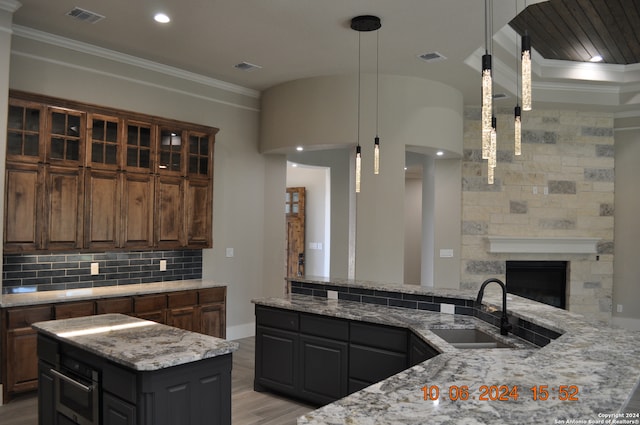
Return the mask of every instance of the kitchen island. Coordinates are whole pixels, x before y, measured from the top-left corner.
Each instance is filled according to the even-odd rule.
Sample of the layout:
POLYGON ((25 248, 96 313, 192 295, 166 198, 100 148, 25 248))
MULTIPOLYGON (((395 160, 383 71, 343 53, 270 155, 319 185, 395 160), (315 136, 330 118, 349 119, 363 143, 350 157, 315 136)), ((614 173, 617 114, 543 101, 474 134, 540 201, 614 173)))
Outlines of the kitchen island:
POLYGON ((154 425, 185 423, 200 424, 230 424, 231 412, 231 355, 238 347, 237 343, 120 314, 105 314, 92 316, 34 323, 33 327, 38 331, 39 381, 39 415, 42 425, 49 423, 47 418, 60 417, 88 417, 89 423, 154 425), (78 396, 77 388, 69 391, 71 402, 62 397, 67 379, 59 376, 70 377, 92 389, 87 394, 99 394, 100 400, 92 400, 78 396), (78 371, 92 371, 83 376, 78 371), (74 410, 69 414, 69 405, 74 410))
POLYGON ((255 305, 283 310, 407 328, 441 353, 437 356, 298 418, 298 425, 343 424, 499 424, 612 423, 640 423, 639 414, 623 414, 624 409, 640 381, 640 333, 589 322, 582 316, 510 294, 508 298, 509 319, 518 337, 536 345, 518 349, 457 349, 434 333, 434 329, 494 327, 502 305, 501 295, 486 293, 481 307, 475 305, 476 293, 472 291, 427 289, 410 285, 396 285, 308 277, 292 279, 292 294, 283 298, 266 298, 254 300, 255 305))

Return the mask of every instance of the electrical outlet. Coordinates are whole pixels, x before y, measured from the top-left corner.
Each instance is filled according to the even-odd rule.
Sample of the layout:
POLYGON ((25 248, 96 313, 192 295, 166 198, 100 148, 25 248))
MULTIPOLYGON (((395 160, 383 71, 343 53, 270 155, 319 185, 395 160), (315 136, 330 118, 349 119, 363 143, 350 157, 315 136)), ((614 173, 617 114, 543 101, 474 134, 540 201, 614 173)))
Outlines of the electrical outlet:
POLYGON ((167 267, 167 260, 160 260, 160 271, 166 271, 167 267))
POLYGON ((95 262, 93 263, 91 263, 91 275, 98 275, 99 273, 99 263, 95 262))
POLYGON ((333 290, 327 290, 327 298, 330 299, 337 300, 338 298, 338 292, 333 290))
POLYGON ((227 258, 231 258, 234 257, 234 248, 226 248, 226 256, 227 258))
POLYGON ((621 304, 617 304, 617 311, 618 313, 622 313, 623 311, 623 305, 621 304))

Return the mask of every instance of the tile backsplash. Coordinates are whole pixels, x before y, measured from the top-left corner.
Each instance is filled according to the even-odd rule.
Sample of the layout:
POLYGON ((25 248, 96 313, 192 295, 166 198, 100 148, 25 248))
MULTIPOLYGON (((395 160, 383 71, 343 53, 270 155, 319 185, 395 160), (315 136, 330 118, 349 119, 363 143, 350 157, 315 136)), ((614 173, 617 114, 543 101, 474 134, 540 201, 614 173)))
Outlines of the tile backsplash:
POLYGON ((202 278, 202 250, 164 250, 159 251, 108 252, 90 253, 12 254, 7 254, 3 256, 2 289, 3 294, 22 292, 43 291, 145 283, 202 278), (91 263, 98 263, 98 274, 91 275, 91 263), (166 271, 160 271, 160 260, 166 260, 166 271))

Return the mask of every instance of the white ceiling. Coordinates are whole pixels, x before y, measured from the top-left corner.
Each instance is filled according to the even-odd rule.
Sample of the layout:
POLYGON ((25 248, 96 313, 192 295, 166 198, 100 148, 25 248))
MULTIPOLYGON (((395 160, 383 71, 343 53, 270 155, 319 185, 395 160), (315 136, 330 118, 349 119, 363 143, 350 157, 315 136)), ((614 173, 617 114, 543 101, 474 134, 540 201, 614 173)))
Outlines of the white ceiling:
MULTIPOLYGON (((457 88, 463 93, 466 105, 478 105, 480 89, 480 56, 484 50, 484 2, 480 0, 108 0, 21 0, 22 5, 14 14, 14 26, 21 35, 36 30, 101 47, 259 91, 289 80, 322 75, 357 73, 358 33, 349 27, 351 17, 364 14, 378 15, 382 21, 379 37, 380 73, 416 76, 442 82, 457 88), (107 18, 94 24, 77 21, 65 14, 75 6, 103 15, 107 18), (435 51, 447 56, 447 60, 427 64, 416 56, 435 51), (161 26, 152 20, 153 14, 161 10, 170 15, 173 22, 161 26), (259 65, 262 69, 246 72, 235 69, 234 65, 243 61, 259 65)), ((617 112, 619 116, 640 115, 640 65, 613 65, 549 61, 535 55, 534 60, 534 103, 594 105, 617 112)), ((500 102, 506 107, 514 105, 516 53, 516 34, 505 24, 517 14, 514 0, 494 0, 493 26, 496 33, 493 44, 495 91, 507 94, 509 98, 500 102)), ((362 72, 375 72, 376 32, 362 33, 362 72)), ((529 0, 528 4, 545 0, 529 0)), ((521 9, 525 2, 518 2, 521 9)))

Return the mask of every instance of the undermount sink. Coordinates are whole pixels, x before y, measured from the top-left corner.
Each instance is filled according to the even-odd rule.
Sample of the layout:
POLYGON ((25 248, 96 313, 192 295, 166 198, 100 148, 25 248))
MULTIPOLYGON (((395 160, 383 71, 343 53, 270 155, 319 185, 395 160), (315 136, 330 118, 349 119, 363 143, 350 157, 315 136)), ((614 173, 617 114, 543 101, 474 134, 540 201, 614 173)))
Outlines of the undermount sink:
POLYGON ((515 348, 510 345, 506 344, 489 334, 477 329, 431 329, 432 332, 455 347, 461 349, 503 348, 515 348))

